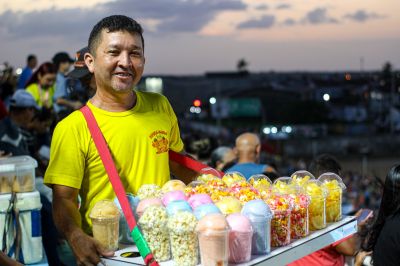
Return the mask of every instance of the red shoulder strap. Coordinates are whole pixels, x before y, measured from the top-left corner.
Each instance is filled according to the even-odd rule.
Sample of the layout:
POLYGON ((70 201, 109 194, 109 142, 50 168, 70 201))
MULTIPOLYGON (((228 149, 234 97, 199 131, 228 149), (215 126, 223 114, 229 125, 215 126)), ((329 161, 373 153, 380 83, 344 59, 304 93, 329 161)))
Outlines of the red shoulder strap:
POLYGON ((118 199, 130 230, 132 231, 136 225, 136 222, 131 209, 128 199, 127 199, 125 190, 123 186, 111 155, 105 140, 98 125, 92 112, 86 104, 85 106, 80 109, 83 114, 87 122, 89 130, 91 134, 104 166, 114 190, 116 195, 118 199))

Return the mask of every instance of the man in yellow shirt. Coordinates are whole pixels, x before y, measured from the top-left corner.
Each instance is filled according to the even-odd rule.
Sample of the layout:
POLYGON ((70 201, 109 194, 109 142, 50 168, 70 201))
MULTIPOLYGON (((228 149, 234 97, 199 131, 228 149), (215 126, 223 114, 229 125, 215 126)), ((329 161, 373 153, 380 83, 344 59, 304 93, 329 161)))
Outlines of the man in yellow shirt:
MULTIPOLYGON (((140 79, 144 69, 144 44, 141 26, 134 20, 125 16, 115 15, 103 19, 94 26, 89 38, 89 53, 85 53, 85 62, 90 72, 94 74, 97 88, 96 93, 87 104, 93 113, 108 145, 126 192, 136 193, 141 184, 152 184, 163 185, 170 178, 170 169, 176 175, 182 178, 183 169, 169 162, 168 149, 178 152, 184 151, 176 117, 167 99, 162 95, 137 91, 133 89, 140 79)), ((103 250, 91 236, 91 223, 88 215, 95 203, 103 199, 114 199, 115 195, 84 118, 81 112, 75 111, 57 125, 52 139, 50 161, 45 177, 45 183, 52 186, 54 218, 58 229, 64 234, 72 249, 79 265, 97 265, 100 261, 100 255, 109 256, 114 254, 103 250), (79 193, 83 200, 79 211, 76 202, 79 193)))

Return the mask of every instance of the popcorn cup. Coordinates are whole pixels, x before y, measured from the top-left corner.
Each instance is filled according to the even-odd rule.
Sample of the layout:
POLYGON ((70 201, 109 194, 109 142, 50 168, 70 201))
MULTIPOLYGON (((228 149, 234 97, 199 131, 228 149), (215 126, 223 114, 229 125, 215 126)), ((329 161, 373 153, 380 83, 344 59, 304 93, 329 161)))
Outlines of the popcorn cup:
POLYGON ((237 172, 229 172, 231 173, 227 173, 222 177, 222 181, 229 187, 234 183, 240 181, 246 181, 246 179, 241 173, 237 172))
POLYGON ((309 180, 305 185, 306 191, 310 198, 309 213, 309 230, 313 231, 316 230, 322 229, 326 227, 326 191, 321 182, 317 180, 309 180))
POLYGON ((300 170, 295 172, 291 175, 292 181, 292 182, 300 186, 304 186, 309 180, 315 180, 315 177, 309 172, 304 170, 300 170))
POLYGON ((225 218, 222 214, 208 214, 201 219, 196 227, 196 231, 198 235, 200 251, 201 263, 202 266, 213 266, 217 265, 222 266, 228 265, 229 245, 229 226, 225 218))
POLYGON ((161 190, 162 190, 163 193, 167 193, 171 191, 175 191, 177 190, 184 191, 186 187, 186 186, 183 181, 177 180, 169 180, 169 181, 165 183, 161 190))
POLYGON ((144 237, 156 260, 161 261, 166 261, 170 259, 170 243, 168 230, 167 226, 168 218, 167 212, 163 206, 149 206, 144 212, 140 218, 138 223, 142 231, 144 237))
POLYGON ((178 212, 173 216, 168 218, 168 227, 170 234, 170 239, 172 255, 173 260, 175 265, 194 266, 198 264, 198 244, 197 235, 195 230, 197 223, 197 219, 192 213, 188 212, 178 212))
POLYGON ((101 200, 94 205, 89 216, 92 222, 92 228, 93 236, 105 249, 110 251, 114 251, 118 249, 119 229, 119 223, 120 213, 116 205, 112 201, 108 200, 101 200))
POLYGON ((296 239, 304 237, 309 234, 309 207, 310 201, 307 195, 303 193, 298 194, 294 195, 293 202, 293 207, 291 211, 291 239, 296 239))
POLYGON ((278 247, 285 246, 289 244, 290 244, 291 237, 290 224, 291 211, 292 210, 289 209, 285 210, 274 210, 274 216, 271 221, 271 246, 274 247, 278 247))
POLYGON ((336 222, 342 219, 342 192, 346 187, 341 178, 337 175, 333 173, 324 173, 317 179, 322 182, 323 186, 327 190, 326 207, 326 223, 336 222))

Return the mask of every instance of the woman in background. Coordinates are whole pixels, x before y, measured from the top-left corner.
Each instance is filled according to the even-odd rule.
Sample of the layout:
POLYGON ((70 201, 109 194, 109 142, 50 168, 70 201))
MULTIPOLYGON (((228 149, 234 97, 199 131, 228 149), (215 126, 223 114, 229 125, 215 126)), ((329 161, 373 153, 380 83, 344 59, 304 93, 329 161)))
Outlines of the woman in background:
POLYGON ((26 91, 30 92, 37 103, 41 107, 45 107, 52 110, 53 104, 53 97, 55 89, 54 86, 57 72, 54 65, 50 62, 46 62, 41 64, 37 70, 33 74, 29 80, 26 85, 26 91))
POLYGON ((383 191, 381 203, 377 218, 368 236, 363 249, 367 251, 373 251, 372 255, 373 265, 378 266, 385 265, 383 266, 400 265, 400 165, 396 165, 390 170, 386 178, 383 191))

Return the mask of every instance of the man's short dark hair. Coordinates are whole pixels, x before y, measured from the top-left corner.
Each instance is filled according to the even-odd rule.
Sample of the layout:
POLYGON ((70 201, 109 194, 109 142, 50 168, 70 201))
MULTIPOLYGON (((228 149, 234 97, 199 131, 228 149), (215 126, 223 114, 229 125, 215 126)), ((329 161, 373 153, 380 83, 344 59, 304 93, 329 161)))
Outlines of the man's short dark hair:
POLYGON ((313 159, 309 167, 309 171, 317 178, 322 174, 328 172, 334 173, 340 176, 342 168, 339 163, 334 156, 327 154, 321 154, 313 159))
POLYGON ((32 54, 30 54, 29 56, 28 54, 27 61, 27 62, 31 62, 29 61, 36 59, 36 56, 32 54))
POLYGON ((136 33, 140 35, 142 44, 144 50, 144 45, 143 30, 141 26, 138 22, 131 18, 123 15, 112 15, 104 18, 95 25, 92 30, 89 37, 88 43, 88 47, 91 54, 95 54, 95 51, 99 43, 101 37, 101 33, 103 30, 107 30, 107 32, 126 31, 132 34, 136 33))

